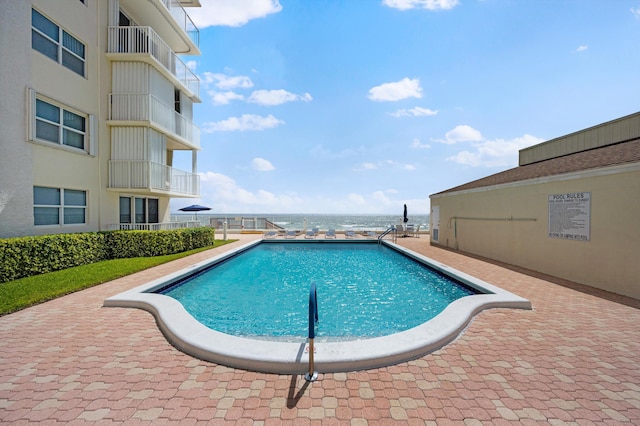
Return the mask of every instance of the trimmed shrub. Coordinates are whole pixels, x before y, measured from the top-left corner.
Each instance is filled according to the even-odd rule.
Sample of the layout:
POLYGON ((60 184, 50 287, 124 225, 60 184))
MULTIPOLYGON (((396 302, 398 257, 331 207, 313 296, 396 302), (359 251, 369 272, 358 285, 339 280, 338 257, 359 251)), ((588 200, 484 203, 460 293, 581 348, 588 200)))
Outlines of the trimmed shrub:
POLYGON ((116 231, 105 233, 105 243, 107 252, 111 259, 121 258, 144 257, 156 256, 176 253, 186 251, 181 237, 178 231, 180 230, 174 231, 116 231))
POLYGON ((105 260, 106 256, 104 241, 104 235, 100 233, 78 233, 76 234, 60 234, 31 237, 25 237, 5 239, 0 239, 0 282, 6 282, 20 278, 59 270, 105 260))
POLYGON ((207 227, 161 231, 116 231, 92 233, 59 234, 31 237, 0 239, 0 283, 11 281, 21 278, 110 259, 158 256, 172 254, 212 245, 214 245, 215 229, 207 227))
POLYGON ((181 232, 184 245, 185 246, 184 251, 192 250, 197 248, 209 246, 214 244, 215 235, 215 231, 213 228, 205 227, 196 228, 184 229, 180 230, 181 232))

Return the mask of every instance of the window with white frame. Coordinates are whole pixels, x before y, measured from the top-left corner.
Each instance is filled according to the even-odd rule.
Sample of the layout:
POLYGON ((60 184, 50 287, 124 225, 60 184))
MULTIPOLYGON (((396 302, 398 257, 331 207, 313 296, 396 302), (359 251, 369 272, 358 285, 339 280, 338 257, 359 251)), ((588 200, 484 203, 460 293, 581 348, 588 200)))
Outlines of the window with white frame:
POLYGON ((33 186, 34 208, 34 226, 53 225, 63 225, 86 224, 87 191, 46 187, 33 186))
POLYGON ((36 139, 44 140, 50 142, 85 150, 87 135, 87 120, 88 116, 79 114, 71 111, 61 106, 40 98, 36 98, 35 107, 35 135, 36 139))
POLYGON ((79 40, 57 25, 36 10, 32 8, 32 48, 47 56, 71 70, 84 77, 85 75, 85 45, 79 40))

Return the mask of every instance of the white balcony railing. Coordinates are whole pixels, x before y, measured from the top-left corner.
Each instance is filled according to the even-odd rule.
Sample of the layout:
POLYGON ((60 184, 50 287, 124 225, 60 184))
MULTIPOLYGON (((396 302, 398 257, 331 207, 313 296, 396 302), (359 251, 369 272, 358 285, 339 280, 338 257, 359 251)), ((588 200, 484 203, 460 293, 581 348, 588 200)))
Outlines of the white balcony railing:
POLYGON ((154 58, 156 62, 183 84, 184 87, 197 97, 199 97, 199 79, 187 66, 158 34, 151 27, 131 26, 124 27, 109 27, 108 48, 108 53, 139 54, 147 54, 154 58))
POLYGON ((161 0, 164 5, 168 9, 175 20, 185 32, 189 37, 194 44, 199 47, 199 31, 193 22, 188 14, 178 0, 161 0))
POLYGON ((110 103, 109 120, 120 121, 149 121, 160 128, 177 136, 186 141, 194 148, 200 149, 200 129, 184 116, 178 113, 172 108, 165 104, 153 95, 141 94, 109 94, 110 103))
POLYGON ((200 192, 200 178, 197 174, 184 171, 165 165, 149 161, 139 160, 109 160, 109 188, 135 189, 165 191, 168 193, 185 195, 197 197, 200 192))

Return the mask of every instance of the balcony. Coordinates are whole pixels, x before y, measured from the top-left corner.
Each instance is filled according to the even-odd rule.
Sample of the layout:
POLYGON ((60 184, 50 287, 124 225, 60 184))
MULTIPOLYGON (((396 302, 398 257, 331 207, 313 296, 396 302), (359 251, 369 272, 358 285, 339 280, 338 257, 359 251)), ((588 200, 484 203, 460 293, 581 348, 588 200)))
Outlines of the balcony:
POLYGON ((141 122, 147 123, 161 131, 167 132, 170 138, 174 139, 174 143, 168 142, 168 149, 200 150, 200 129, 188 119, 152 95, 144 94, 109 94, 109 101, 110 105, 109 114, 110 125, 134 125, 141 122))
POLYGON ((199 46, 199 31, 183 7, 178 0, 162 0, 163 3, 180 27, 189 37, 192 42, 197 46, 199 46))
POLYGON ((142 193, 161 193, 177 197, 199 197, 200 178, 197 174, 184 171, 162 164, 149 161, 139 160, 109 160, 109 189, 125 189, 142 193))
POLYGON ((119 0, 120 7, 124 8, 135 20, 138 24, 151 26, 156 29, 167 42, 172 46, 174 51, 182 54, 199 55, 199 31, 186 11, 179 0, 119 0))
POLYGON ((135 59, 142 60, 155 66, 169 79, 183 87, 187 93, 195 102, 199 102, 199 79, 187 66, 158 34, 153 28, 137 26, 133 27, 109 27, 108 48, 108 56, 114 59, 119 58, 129 60, 135 59))

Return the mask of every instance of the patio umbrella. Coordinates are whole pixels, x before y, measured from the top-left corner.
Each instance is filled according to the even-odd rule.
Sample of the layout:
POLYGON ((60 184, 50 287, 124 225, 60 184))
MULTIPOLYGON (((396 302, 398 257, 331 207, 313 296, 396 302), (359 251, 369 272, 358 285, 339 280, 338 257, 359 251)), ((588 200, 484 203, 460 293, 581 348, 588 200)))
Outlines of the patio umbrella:
POLYGON ((408 205, 404 204, 404 217, 403 219, 404 223, 408 222, 409 218, 408 220, 407 211, 407 206, 408 205))
POLYGON ((200 205, 195 204, 197 205, 193 205, 185 207, 179 209, 180 211, 189 212, 195 212, 195 215, 197 219, 197 212, 202 211, 208 211, 212 208, 200 205))

